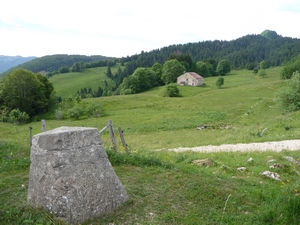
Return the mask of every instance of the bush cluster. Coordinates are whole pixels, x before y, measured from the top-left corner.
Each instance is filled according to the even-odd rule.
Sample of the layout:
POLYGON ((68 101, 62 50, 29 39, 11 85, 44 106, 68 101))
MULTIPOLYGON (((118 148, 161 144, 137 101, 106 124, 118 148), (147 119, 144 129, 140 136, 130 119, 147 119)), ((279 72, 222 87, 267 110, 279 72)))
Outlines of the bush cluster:
POLYGON ((55 111, 55 115, 56 119, 60 120, 63 119, 73 119, 78 120, 85 117, 95 116, 96 117, 100 117, 100 116, 102 112, 100 107, 99 106, 86 101, 82 101, 80 97, 81 96, 68 96, 70 97, 63 98, 61 102, 59 103, 58 107, 55 111))
POLYGON ((6 116, 1 116, 0 119, 1 122, 5 122, 9 123, 20 124, 26 123, 29 119, 29 115, 25 112, 22 112, 18 109, 14 109, 6 116))

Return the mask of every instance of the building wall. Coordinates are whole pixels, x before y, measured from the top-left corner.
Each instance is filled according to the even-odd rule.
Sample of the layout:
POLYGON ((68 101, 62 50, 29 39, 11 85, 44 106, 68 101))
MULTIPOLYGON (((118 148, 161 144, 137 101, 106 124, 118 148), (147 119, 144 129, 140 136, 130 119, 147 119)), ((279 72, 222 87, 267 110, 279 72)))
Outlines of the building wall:
POLYGON ((199 86, 204 84, 203 79, 199 79, 195 78, 192 76, 188 74, 184 74, 180 76, 177 79, 177 84, 181 84, 181 86, 184 81, 185 85, 194 86, 199 86))

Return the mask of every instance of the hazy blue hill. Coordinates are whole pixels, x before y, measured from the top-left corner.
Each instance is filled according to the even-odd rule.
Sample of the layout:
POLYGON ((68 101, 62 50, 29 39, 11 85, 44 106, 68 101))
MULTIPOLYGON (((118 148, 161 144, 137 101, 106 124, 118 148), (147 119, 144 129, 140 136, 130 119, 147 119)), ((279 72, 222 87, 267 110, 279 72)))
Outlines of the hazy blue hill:
MULTIPOLYGON (((50 72, 56 71, 61 67, 67 66, 70 67, 75 63, 78 62, 90 63, 91 62, 97 62, 101 60, 108 60, 115 59, 112 57, 107 57, 99 55, 90 56, 82 55, 73 55, 61 54, 57 54, 55 55, 49 55, 37 58, 34 59, 30 61, 17 66, 10 69, 18 68, 22 68, 27 69, 36 73, 37 72, 43 71, 50 72)), ((8 73, 11 71, 9 70, 4 73, 8 73)))
POLYGON ((31 56, 31 57, 13 56, 8 56, 0 55, 0 73, 4 72, 11 68, 27 62, 32 60, 36 58, 37 57, 31 56))

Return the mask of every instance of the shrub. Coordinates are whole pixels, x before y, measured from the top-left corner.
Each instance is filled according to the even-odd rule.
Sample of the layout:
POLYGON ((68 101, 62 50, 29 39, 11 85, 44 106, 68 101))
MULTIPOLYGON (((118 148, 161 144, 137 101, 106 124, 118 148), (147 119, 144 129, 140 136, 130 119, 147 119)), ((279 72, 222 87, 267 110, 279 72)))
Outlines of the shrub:
POLYGON ((265 76, 266 78, 267 73, 266 75, 266 71, 267 70, 264 69, 260 70, 260 71, 259 75, 264 78, 265 76))
POLYGON ((84 111, 82 107, 78 105, 75 105, 75 106, 68 110, 68 117, 73 119, 77 119, 77 120, 82 116, 84 115, 84 111))
POLYGON ((28 121, 29 117, 29 116, 26 112, 22 112, 18 109, 13 109, 6 117, 5 115, 0 117, 0 121, 3 122, 19 124, 26 123, 28 121))
POLYGON ((87 101, 81 101, 81 98, 78 96, 70 96, 68 97, 63 99, 61 103, 57 106, 59 107, 55 110, 55 116, 57 120, 68 118, 77 120, 83 117, 89 117, 91 116, 100 117, 100 113, 102 113, 102 109, 99 106, 87 101))
POLYGON ((224 78, 220 76, 219 76, 216 82, 216 86, 219 88, 221 88, 222 85, 224 85, 224 78))
POLYGON ((180 97, 179 88, 178 90, 177 84, 169 84, 171 85, 167 85, 166 88, 165 95, 163 96, 168 97, 180 97))
POLYGON ((298 71, 293 73, 291 79, 287 82, 286 86, 283 87, 276 93, 279 100, 279 102, 284 109, 288 111, 295 111, 300 109, 300 74, 298 71))
POLYGON ((127 89, 123 90, 122 94, 127 95, 129 95, 133 93, 132 90, 133 89, 127 89))
POLYGON ((292 75, 295 71, 299 71, 300 69, 300 55, 298 55, 298 56, 290 60, 284 67, 281 72, 281 74, 280 74, 282 79, 289 79, 293 76, 292 75))

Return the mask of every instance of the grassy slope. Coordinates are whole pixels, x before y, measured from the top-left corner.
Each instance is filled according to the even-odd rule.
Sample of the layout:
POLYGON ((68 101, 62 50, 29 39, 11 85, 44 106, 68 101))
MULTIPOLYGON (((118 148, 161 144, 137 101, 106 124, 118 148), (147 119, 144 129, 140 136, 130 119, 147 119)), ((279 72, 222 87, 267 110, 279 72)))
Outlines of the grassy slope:
MULTIPOLYGON (((47 129, 52 129, 62 125, 75 126, 92 126, 100 129, 106 125, 108 119, 112 119, 115 125, 123 128, 126 141, 132 153, 128 155, 110 154, 110 159, 118 175, 129 193, 131 201, 112 214, 100 217, 85 224, 137 224, 299 224, 300 202, 298 197, 299 177, 294 171, 300 169, 296 164, 290 164, 282 157, 286 155, 299 158, 300 152, 230 153, 217 153, 207 154, 184 152, 186 153, 176 153, 149 151, 156 149, 214 144, 279 140, 299 138, 300 112, 283 114, 276 106, 274 95, 276 90, 284 81, 279 80, 280 67, 267 70, 268 78, 255 77, 250 71, 234 71, 225 77, 225 84, 220 90, 215 87, 216 77, 205 79, 206 86, 197 88, 191 87, 180 87, 183 98, 163 98, 164 87, 159 87, 138 95, 106 97, 86 100, 103 106, 106 114, 99 118, 92 118, 75 121, 67 121, 47 120, 47 129), (265 163, 270 159, 274 159, 282 165, 276 171, 282 175, 282 182, 265 179, 258 174, 265 170, 269 170, 269 164, 265 163), (191 160, 199 158, 212 158, 216 165, 207 168, 190 165, 191 160), (247 173, 237 173, 236 167, 247 166, 247 173), (196 127, 202 124, 210 125, 211 129, 197 130, 196 127), (257 133, 266 127, 269 129, 259 138, 257 133), (229 125, 229 129, 218 129, 219 124, 229 125), (254 164, 246 164, 251 156, 254 160, 254 164), (291 125, 291 129, 285 130, 285 125, 291 125)), ((26 202, 29 167, 29 137, 28 126, 32 126, 34 134, 39 133, 41 129, 40 121, 20 126, 0 123, 0 138, 0 218, 0 224, 60 224, 47 213, 27 207, 26 202)), ((104 133, 102 137, 104 146, 110 148, 109 134, 104 133)), ((58 93, 60 87, 55 84, 58 93)))
MULTIPOLYGON (((91 87, 93 91, 96 91, 98 87, 105 88, 104 81, 107 80, 109 86, 115 86, 114 82, 105 75, 107 67, 98 67, 96 68, 92 68, 86 69, 82 72, 72 72, 64 74, 55 75, 49 79, 53 84, 56 90, 57 96, 66 97, 71 95, 75 95, 80 89, 85 87, 87 88, 91 87)), ((117 71, 119 64, 118 64, 110 68, 113 74, 117 71)))

